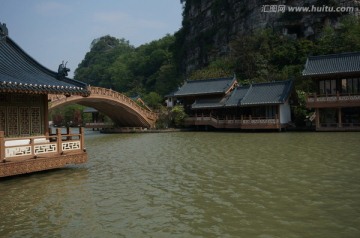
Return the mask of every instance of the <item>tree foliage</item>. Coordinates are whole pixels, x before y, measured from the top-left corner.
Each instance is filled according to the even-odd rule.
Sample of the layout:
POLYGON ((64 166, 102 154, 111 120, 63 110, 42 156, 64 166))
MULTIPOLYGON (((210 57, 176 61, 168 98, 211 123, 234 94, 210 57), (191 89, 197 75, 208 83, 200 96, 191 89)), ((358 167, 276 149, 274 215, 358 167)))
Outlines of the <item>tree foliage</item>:
POLYGON ((86 54, 84 59, 75 72, 75 79, 83 81, 91 85, 114 89, 114 90, 126 93, 131 96, 138 95, 143 97, 152 92, 155 92, 162 96, 177 87, 181 81, 181 75, 175 62, 173 57, 173 53, 170 49, 175 41, 175 37, 171 35, 166 35, 165 37, 140 46, 136 48, 132 46, 124 39, 119 39, 109 36, 104 36, 94 40, 91 44, 90 52, 86 54))
POLYGON ((83 126, 84 124, 85 123, 90 121, 90 115, 85 113, 83 113, 83 111, 85 107, 80 105, 70 105, 64 107, 53 110, 50 113, 50 117, 53 122, 54 125, 59 126, 83 126))
POLYGON ((296 39, 282 34, 271 29, 264 29, 256 31, 254 33, 239 37, 230 43, 230 54, 214 60, 206 67, 193 71, 190 76, 190 79, 198 79, 228 76, 236 73, 237 79, 243 82, 262 82, 278 80, 295 79, 296 87, 301 90, 306 91, 313 91, 313 86, 311 82, 301 77, 301 74, 307 59, 310 55, 318 55, 356 51, 360 51, 360 19, 355 17, 348 16, 341 20, 337 29, 326 27, 318 39, 312 41, 307 39, 301 38, 296 39))
POLYGON ((360 18, 353 17, 347 16, 340 22, 339 27, 335 29, 331 27, 326 27, 323 32, 321 37, 316 41, 316 45, 314 53, 318 55, 327 54, 340 53, 344 52, 359 51, 360 49, 360 18))
MULTIPOLYGON (((223 77, 228 77, 236 73, 238 81, 247 82, 259 82, 281 80, 292 78, 296 79, 296 86, 299 90, 308 91, 312 89, 311 82, 300 77, 308 56, 343 52, 356 51, 360 50, 360 25, 359 18, 345 16, 336 29, 328 27, 324 29, 320 37, 314 41, 302 38, 295 39, 270 29, 262 29, 236 39, 229 43, 230 53, 214 59, 205 67, 195 70, 188 75, 186 79, 197 79, 223 77)), ((161 103, 160 98, 179 87, 185 78, 183 57, 186 50, 184 44, 188 31, 189 22, 184 19, 183 27, 173 35, 167 35, 160 39, 137 47, 132 46, 124 39, 117 39, 109 35, 93 40, 89 51, 75 72, 75 79, 97 86, 109 88, 125 93, 130 96, 141 96, 147 103, 155 106, 161 103)), ((211 34, 205 36, 211 38, 211 34)))
POLYGON ((111 79, 111 73, 109 70, 109 66, 111 66, 119 56, 130 52, 134 50, 134 47, 129 44, 129 42, 124 39, 117 39, 108 35, 92 40, 90 52, 88 52, 83 60, 75 71, 75 79, 82 81, 94 86, 99 86, 109 88, 115 87, 111 79))

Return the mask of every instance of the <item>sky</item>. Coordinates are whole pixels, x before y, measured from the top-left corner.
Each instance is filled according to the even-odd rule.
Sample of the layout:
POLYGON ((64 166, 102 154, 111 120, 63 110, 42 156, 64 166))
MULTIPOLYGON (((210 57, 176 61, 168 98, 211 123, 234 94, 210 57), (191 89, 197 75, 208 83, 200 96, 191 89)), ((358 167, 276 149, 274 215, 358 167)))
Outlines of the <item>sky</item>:
POLYGON ((173 34, 180 29, 182 18, 182 5, 179 0, 0 0, 0 23, 5 23, 8 29, 9 37, 14 41, 27 53, 42 65, 53 71, 57 71, 59 64, 63 61, 68 62, 66 67, 70 68, 69 77, 73 78, 73 74, 79 63, 83 60, 86 53, 90 51, 90 45, 93 40, 102 36, 107 35, 128 40, 135 47, 161 38, 168 34, 173 34))

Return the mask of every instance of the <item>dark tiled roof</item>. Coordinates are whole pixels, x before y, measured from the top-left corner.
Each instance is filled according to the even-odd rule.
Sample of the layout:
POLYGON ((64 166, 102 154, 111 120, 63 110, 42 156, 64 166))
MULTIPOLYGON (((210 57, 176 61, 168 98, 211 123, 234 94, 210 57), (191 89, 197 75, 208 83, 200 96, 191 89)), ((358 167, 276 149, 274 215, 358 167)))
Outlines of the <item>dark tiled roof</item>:
POLYGON ((250 86, 251 85, 247 85, 245 86, 240 86, 235 89, 234 90, 227 101, 226 102, 226 106, 229 107, 235 107, 240 105, 240 103, 243 99, 249 90, 250 86))
POLYGON ((360 52, 354 52, 350 53, 344 53, 327 55, 317 56, 312 56, 308 58, 305 67, 303 71, 303 76, 308 76, 325 75, 334 74, 353 73, 355 72, 360 73, 360 52))
POLYGON ((233 90, 231 94, 220 99, 204 100, 206 99, 198 100, 192 105, 192 109, 216 108, 225 107, 242 107, 255 105, 259 105, 280 104, 285 102, 291 94, 293 83, 290 79, 286 81, 280 81, 264 83, 261 83, 243 86, 239 86, 233 90))
POLYGON ((85 96, 89 95, 86 84, 66 77, 60 80, 57 77, 57 73, 49 70, 41 65, 27 54, 14 42, 7 36, 0 37, 0 92, 17 92, 32 93, 55 94, 61 94, 80 95, 85 96))
POLYGON ((225 96, 224 98, 210 99, 203 99, 197 100, 191 105, 192 109, 197 109, 214 108, 218 108, 223 107, 227 98, 225 96))
POLYGON ((279 104, 283 103, 287 100, 290 95, 293 85, 291 79, 286 81, 280 81, 264 83, 253 84, 249 86, 246 93, 242 90, 234 90, 232 96, 242 98, 239 102, 241 106, 260 105, 271 104, 279 104), (235 95, 239 93, 239 96, 235 95))
POLYGON ((232 78, 220 78, 214 79, 200 80, 196 80, 188 81, 172 95, 176 96, 174 97, 185 96, 199 95, 214 94, 223 94, 230 89, 230 88, 236 81, 236 79, 231 77, 232 78))

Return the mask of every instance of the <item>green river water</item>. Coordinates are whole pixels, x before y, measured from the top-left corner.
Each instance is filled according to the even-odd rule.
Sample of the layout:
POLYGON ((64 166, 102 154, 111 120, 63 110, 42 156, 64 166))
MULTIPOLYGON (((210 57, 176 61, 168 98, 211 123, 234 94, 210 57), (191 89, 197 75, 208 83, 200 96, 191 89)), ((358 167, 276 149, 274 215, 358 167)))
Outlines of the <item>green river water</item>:
POLYGON ((280 237, 289 237, 360 238, 360 133, 235 133, 189 132, 133 134, 104 134, 88 131, 86 137, 86 145, 89 157, 88 164, 0 180, 0 237, 142 237, 257 237, 261 238, 280 237))

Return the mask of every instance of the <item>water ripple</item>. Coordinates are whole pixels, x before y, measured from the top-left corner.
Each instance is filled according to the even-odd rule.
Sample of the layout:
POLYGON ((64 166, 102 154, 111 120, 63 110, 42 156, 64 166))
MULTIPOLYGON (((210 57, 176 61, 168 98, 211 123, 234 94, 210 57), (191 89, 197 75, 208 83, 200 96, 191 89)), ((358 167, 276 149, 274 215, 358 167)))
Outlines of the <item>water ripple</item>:
POLYGON ((88 132, 86 140, 89 156, 89 164, 2 180, 0 184, 1 206, 0 235, 6 237, 190 237, 360 237, 360 215, 360 162, 359 133, 188 133, 102 135, 88 132))

